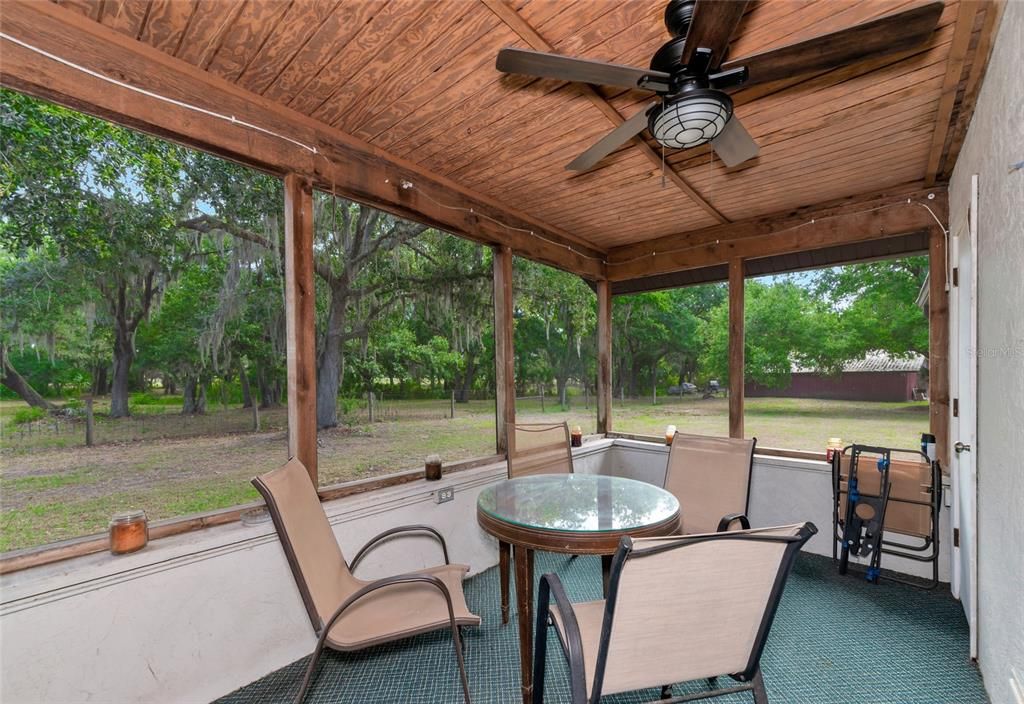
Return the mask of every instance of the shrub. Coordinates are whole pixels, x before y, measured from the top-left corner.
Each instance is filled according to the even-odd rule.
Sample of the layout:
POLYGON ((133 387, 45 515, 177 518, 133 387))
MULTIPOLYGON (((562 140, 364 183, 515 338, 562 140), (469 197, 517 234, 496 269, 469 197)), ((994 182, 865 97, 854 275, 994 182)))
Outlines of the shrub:
POLYGON ((18 425, 33 422, 41 419, 45 417, 46 413, 43 409, 35 407, 30 407, 17 410, 12 417, 12 423, 18 425))

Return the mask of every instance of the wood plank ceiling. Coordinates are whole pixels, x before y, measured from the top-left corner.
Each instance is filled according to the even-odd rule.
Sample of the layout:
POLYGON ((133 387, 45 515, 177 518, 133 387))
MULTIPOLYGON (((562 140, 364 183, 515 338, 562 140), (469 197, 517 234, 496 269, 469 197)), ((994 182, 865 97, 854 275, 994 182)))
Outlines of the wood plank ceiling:
MULTIPOLYGON (((668 37, 661 20, 665 0, 59 0, 61 5, 276 102, 283 104, 575 235, 600 250, 860 194, 947 180, 962 140, 980 71, 974 55, 986 50, 983 28, 994 12, 990 4, 949 0, 930 43, 918 51, 759 86, 735 94, 736 111, 761 147, 760 157, 729 171, 705 148, 666 154, 663 177, 658 144, 626 145, 588 174, 571 174, 563 166, 637 108, 646 94, 502 75, 493 67, 497 51, 506 45, 538 49, 545 43, 559 53, 643 66, 668 37)), ((849 26, 916 4, 921 0, 754 0, 742 21, 729 55, 740 57, 849 26)))

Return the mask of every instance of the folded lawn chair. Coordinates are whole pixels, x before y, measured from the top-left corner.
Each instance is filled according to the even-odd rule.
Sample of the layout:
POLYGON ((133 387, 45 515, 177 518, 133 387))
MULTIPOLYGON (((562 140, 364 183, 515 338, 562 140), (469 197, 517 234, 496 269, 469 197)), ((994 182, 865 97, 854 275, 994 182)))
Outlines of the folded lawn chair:
POLYGON ((679 502, 683 534, 716 532, 738 520, 744 528, 749 528, 747 516, 753 457, 757 438, 747 439, 723 438, 676 433, 670 447, 664 488, 672 493, 679 502))
POLYGON ((613 561, 607 600, 571 604, 557 575, 545 574, 541 579, 537 614, 534 671, 534 704, 543 703, 548 623, 555 629, 569 664, 571 704, 597 704, 603 695, 662 686, 665 698, 654 700, 658 704, 692 701, 736 692, 751 691, 756 704, 768 704, 759 663, 781 596, 797 552, 817 530, 811 522, 781 527, 662 538, 623 539, 613 561), (727 675, 743 684, 674 697, 666 684, 705 679, 712 683, 720 675, 727 675))
MULTIPOLYGON (((507 461, 508 479, 537 474, 552 474, 573 473, 573 459, 568 424, 563 422, 559 424, 508 424, 510 441, 507 461)), ((502 622, 507 624, 509 616, 509 594, 511 546, 507 543, 499 542, 499 568, 501 599, 502 622)))
POLYGON ((325 646, 341 651, 353 651, 444 628, 450 628, 466 704, 471 701, 458 628, 479 625, 481 619, 468 610, 462 586, 468 566, 449 563, 446 544, 439 533, 428 526, 412 525, 392 528, 375 537, 360 549, 350 564, 346 562, 305 467, 295 458, 282 467, 252 480, 265 500, 318 640, 295 701, 301 702, 309 686, 319 658, 325 646), (382 540, 400 533, 430 534, 438 539, 444 554, 444 565, 367 582, 354 577, 353 571, 368 551, 382 540))

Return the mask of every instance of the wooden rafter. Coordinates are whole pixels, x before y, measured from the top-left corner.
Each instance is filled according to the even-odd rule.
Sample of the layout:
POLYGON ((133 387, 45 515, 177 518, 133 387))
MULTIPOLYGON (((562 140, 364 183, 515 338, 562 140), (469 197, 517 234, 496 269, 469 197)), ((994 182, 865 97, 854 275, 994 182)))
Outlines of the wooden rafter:
POLYGON ((948 180, 951 175, 971 121, 991 53, 992 46, 1006 0, 990 0, 985 6, 983 22, 973 55, 970 70, 964 88, 963 95, 949 145, 943 153, 938 180, 948 180))
POLYGON ((164 100, 105 81, 11 41, 4 40, 0 82, 5 86, 262 169, 278 175, 293 173, 309 178, 316 187, 485 243, 511 247, 516 253, 595 279, 605 278, 604 253, 571 234, 333 128, 233 84, 55 4, 12 0, 4 4, 3 33, 62 60, 172 100, 164 100), (261 131, 229 123, 212 112, 260 126, 261 131), (173 101, 192 104, 210 112, 198 112, 173 101))
POLYGON ((952 42, 946 64, 946 70, 926 169, 925 186, 931 186, 936 182, 940 167, 962 73, 974 25, 974 18, 983 4, 976 0, 961 0, 958 10, 952 42))
MULTIPOLYGON (((513 8, 503 0, 482 0, 480 1, 534 49, 539 51, 554 52, 554 47, 550 44, 513 8)), ((675 185, 707 213, 721 223, 726 223, 730 221, 680 175, 674 168, 665 163, 665 174, 675 185)), ((617 109, 591 86, 579 86, 582 94, 607 117, 615 128, 623 123, 624 119, 617 109)), ((662 158, 640 135, 632 139, 634 145, 657 167, 662 168, 662 158)))
POLYGON ((736 258, 756 258, 923 231, 936 224, 936 218, 943 222, 947 220, 945 186, 923 189, 918 186, 904 190, 850 198, 840 201, 701 229, 611 249, 608 253, 608 276, 610 281, 622 281, 671 272, 726 263, 736 258))

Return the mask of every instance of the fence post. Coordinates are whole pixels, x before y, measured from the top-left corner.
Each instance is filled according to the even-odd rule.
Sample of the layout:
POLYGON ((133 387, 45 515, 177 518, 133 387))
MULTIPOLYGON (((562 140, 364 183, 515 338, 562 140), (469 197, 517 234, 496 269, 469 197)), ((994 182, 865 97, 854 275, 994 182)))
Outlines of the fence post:
POLYGON ((455 416, 455 393, 454 388, 451 392, 450 405, 450 416, 453 420, 455 416))
POLYGON ((589 385, 586 383, 584 383, 585 403, 585 409, 589 410, 589 385))
POLYGON ((542 413, 545 412, 544 393, 544 388, 542 385, 540 388, 540 401, 541 409, 542 413))
POLYGON ((372 390, 367 391, 368 405, 369 423, 374 423, 374 415, 373 411, 374 401, 374 396, 372 390))
POLYGON ((254 399, 251 405, 252 413, 253 427, 253 431, 258 432, 260 431, 260 422, 259 407, 259 403, 254 399))
POLYGON ((86 423, 85 428, 86 430, 85 443, 88 448, 94 445, 94 426, 93 403, 93 397, 90 395, 85 398, 86 423))

